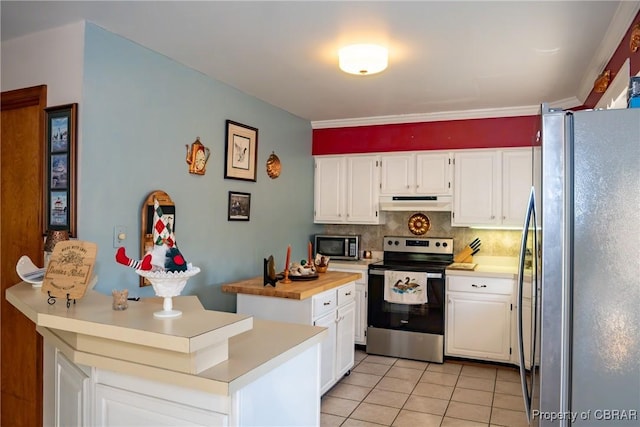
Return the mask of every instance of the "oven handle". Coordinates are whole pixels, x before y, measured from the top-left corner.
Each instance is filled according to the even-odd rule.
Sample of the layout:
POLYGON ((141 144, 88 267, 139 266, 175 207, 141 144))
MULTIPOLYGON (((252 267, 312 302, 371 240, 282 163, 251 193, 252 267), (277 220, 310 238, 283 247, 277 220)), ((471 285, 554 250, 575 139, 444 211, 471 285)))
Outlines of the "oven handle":
MULTIPOLYGON (((427 278, 430 279, 440 279, 444 276, 442 275, 444 274, 440 273, 427 272, 427 278)), ((368 274, 373 275, 384 275, 386 270, 369 270, 368 274)))

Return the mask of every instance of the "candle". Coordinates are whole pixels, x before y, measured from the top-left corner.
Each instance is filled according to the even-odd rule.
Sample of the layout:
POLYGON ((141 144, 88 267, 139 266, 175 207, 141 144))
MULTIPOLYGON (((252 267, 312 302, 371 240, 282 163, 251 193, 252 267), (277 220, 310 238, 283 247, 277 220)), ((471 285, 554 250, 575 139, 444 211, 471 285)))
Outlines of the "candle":
POLYGON ((308 264, 312 264, 313 263, 312 254, 312 245, 311 241, 309 241, 308 246, 308 264))
POLYGON ((292 246, 288 245, 286 256, 285 267, 285 271, 288 271, 289 267, 291 251, 291 247, 292 246))

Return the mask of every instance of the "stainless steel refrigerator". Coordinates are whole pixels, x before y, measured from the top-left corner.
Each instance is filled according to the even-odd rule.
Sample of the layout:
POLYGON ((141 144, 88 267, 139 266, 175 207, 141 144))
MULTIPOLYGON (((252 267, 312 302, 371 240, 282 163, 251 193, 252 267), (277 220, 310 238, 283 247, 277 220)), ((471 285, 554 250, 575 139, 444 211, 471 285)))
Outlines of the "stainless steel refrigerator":
POLYGON ((518 311, 522 386, 530 424, 538 426, 640 426, 640 109, 630 109, 568 112, 550 109, 543 103, 541 110, 541 188, 532 188, 523 234, 519 278, 518 311), (528 247, 536 255, 531 272, 533 276, 531 316, 522 317, 522 282, 524 275, 524 253, 528 247), (532 366, 524 366, 522 330, 526 322, 530 322, 531 336, 529 360, 534 361, 532 366))

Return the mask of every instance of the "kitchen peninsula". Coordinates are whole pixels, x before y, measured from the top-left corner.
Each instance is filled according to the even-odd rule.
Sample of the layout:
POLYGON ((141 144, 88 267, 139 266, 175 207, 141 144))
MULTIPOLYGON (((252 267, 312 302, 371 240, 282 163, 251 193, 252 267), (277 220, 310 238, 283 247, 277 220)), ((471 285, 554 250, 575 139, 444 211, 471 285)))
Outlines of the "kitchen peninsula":
POLYGON ((324 328, 256 319, 250 316, 205 310, 195 296, 174 297, 174 306, 183 312, 181 317, 173 319, 157 319, 152 314, 162 307, 162 297, 129 302, 128 310, 118 311, 112 310, 112 297, 91 290, 67 309, 65 301, 47 304, 47 295, 23 281, 5 291, 7 300, 33 322, 44 339, 44 424, 113 426, 130 425, 308 425, 319 425, 320 402, 319 367, 319 344, 327 334, 324 328))
POLYGON ((263 285, 263 278, 259 277, 223 285, 222 291, 237 294, 237 314, 251 315, 258 319, 264 319, 308 325, 327 327, 328 336, 321 342, 321 366, 320 381, 321 393, 325 393, 344 375, 348 373, 353 366, 355 345, 354 338, 356 312, 355 293, 356 295, 355 281, 361 278, 362 274, 357 272, 345 272, 329 271, 320 275, 316 280, 294 281, 288 285, 278 281, 275 287, 263 285))

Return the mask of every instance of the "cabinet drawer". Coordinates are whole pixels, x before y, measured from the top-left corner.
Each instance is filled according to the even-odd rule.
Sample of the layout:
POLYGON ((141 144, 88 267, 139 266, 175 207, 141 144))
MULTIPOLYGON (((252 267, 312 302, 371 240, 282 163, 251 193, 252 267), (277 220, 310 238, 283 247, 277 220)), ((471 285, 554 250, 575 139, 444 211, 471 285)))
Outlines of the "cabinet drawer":
POLYGON ((337 307, 337 293, 335 289, 313 296, 313 318, 317 318, 320 316, 333 310, 337 307))
POLYGON ((513 291, 514 281, 510 279, 466 276, 447 276, 447 290, 450 291, 463 292, 486 293, 510 295, 513 291))
POLYGON ((341 306, 355 299, 355 283, 353 282, 339 288, 337 292, 338 292, 338 306, 341 306))

